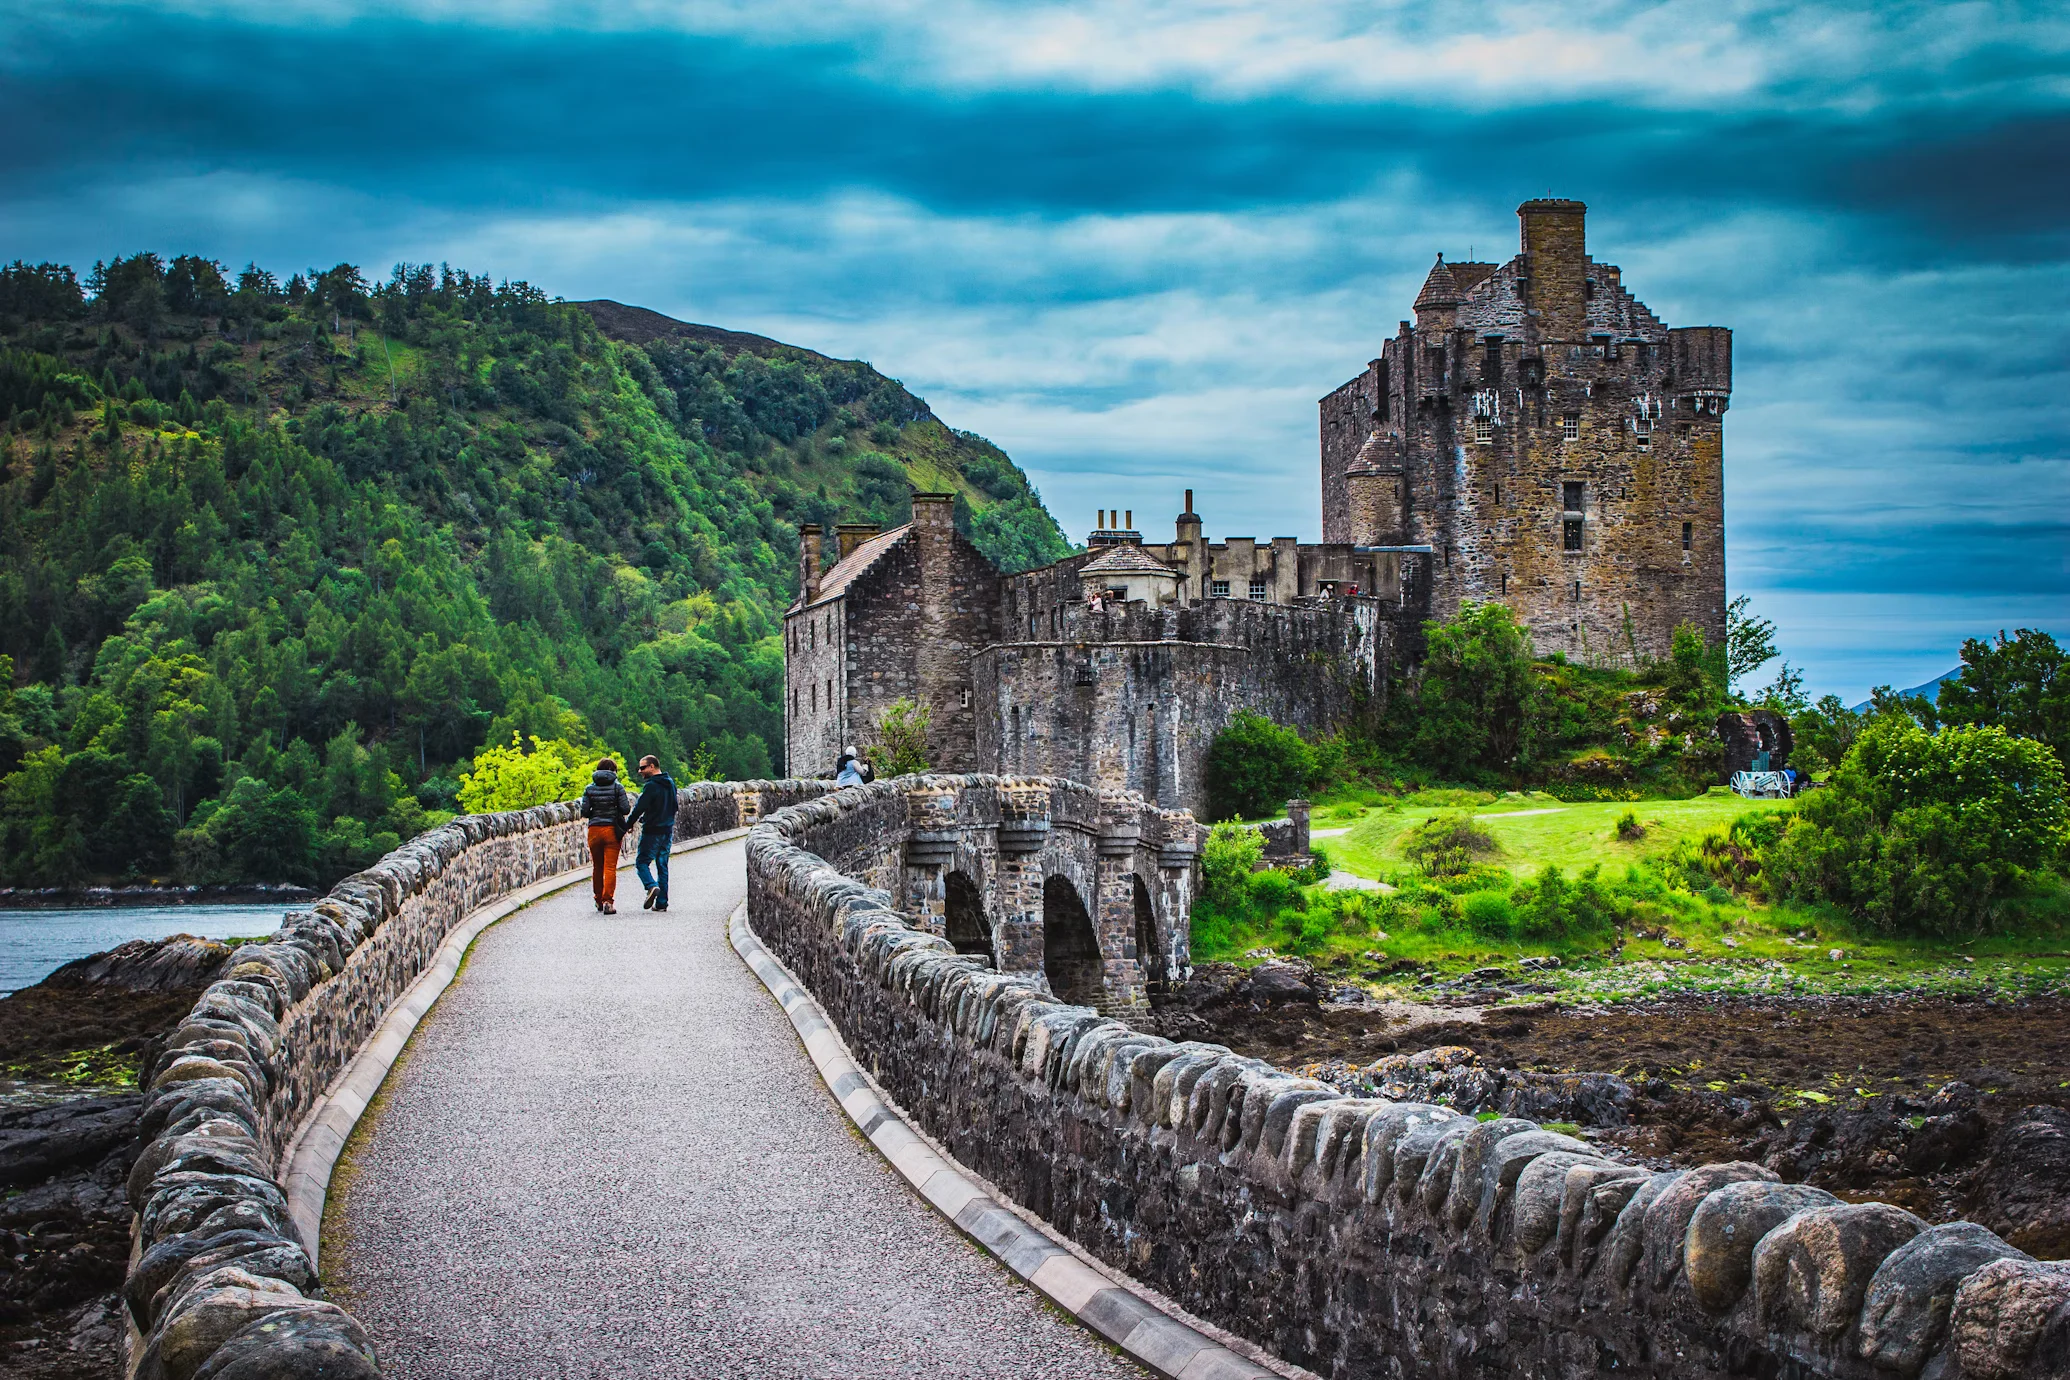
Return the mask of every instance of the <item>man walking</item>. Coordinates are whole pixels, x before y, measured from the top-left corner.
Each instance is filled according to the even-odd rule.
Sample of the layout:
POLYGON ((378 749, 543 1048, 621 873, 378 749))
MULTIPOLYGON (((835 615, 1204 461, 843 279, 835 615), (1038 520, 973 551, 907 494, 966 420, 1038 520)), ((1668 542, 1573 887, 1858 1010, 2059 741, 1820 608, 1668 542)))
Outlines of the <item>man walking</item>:
POLYGON ((647 893, 644 908, 664 913, 668 908, 669 862, 674 822, 677 812, 677 788, 672 779, 662 770, 656 757, 648 755, 641 759, 638 770, 644 782, 642 791, 631 813, 631 820, 642 823, 642 831, 635 862, 636 872, 647 893))

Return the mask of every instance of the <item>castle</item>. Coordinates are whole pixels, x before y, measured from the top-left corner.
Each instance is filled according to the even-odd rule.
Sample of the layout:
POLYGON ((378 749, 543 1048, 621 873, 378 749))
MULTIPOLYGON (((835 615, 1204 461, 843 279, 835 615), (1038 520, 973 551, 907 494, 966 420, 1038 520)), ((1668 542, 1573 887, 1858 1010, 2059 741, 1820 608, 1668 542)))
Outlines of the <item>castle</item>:
POLYGON ((1507 603, 1530 627, 1535 648, 1602 662, 1663 656, 1680 622, 1725 636, 1721 417, 1730 391, 1730 332, 1719 327, 1668 329, 1621 286, 1618 269, 1587 258, 1580 202, 1535 200, 1522 205, 1523 251, 1504 265, 1438 262, 1382 358, 1320 402, 1324 540, 1207 538, 1189 489, 1169 542, 1146 542, 1129 512, 1101 512, 1084 551, 1037 570, 1006 576, 953 527, 953 494, 915 493, 911 523, 889 530, 842 523, 830 553, 818 525, 800 527, 800 597, 785 616, 787 774, 826 773, 843 746, 870 740, 881 711, 902 698, 929 706, 928 759, 940 771, 1059 776, 1200 811, 1208 744, 1237 713, 1248 709, 1309 733, 1330 733, 1381 701, 1391 675, 1418 657, 1423 620, 1451 616, 1464 601, 1507 603))
POLYGON ((1414 324, 1405 321, 1365 370, 1320 401, 1323 532, 1326 543, 1429 545, 1435 553, 1430 615, 1443 620, 1468 601, 1505 603, 1529 626, 1537 652, 1625 663, 1666 655, 1676 625, 1692 622, 1716 643, 1726 635, 1722 423, 1731 388, 1731 333, 1720 327, 1667 328, 1621 283, 1621 271, 1586 254, 1584 204, 1548 198, 1520 205, 1522 251, 1504 264, 1436 261, 1416 299, 1414 324))

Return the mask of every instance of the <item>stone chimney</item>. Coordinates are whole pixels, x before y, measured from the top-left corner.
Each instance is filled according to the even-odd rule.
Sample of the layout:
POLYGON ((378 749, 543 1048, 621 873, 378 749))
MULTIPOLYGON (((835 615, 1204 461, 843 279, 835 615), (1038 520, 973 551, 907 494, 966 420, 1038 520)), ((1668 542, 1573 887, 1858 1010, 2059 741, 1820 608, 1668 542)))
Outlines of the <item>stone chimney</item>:
POLYGON ((1525 299, 1538 339, 1546 341, 1580 341, 1586 339, 1589 264, 1585 241, 1585 203, 1562 199, 1538 199, 1525 202, 1518 209, 1528 282, 1525 299))
POLYGON ((915 526, 921 528, 953 530, 954 493, 915 492, 912 497, 912 513, 915 526))
POLYGON ((800 547, 799 559, 801 603, 810 604, 816 601, 819 595, 821 576, 822 528, 819 524, 807 523, 799 527, 800 547))
POLYGON ((839 554, 837 559, 846 559, 856 547, 880 534, 882 528, 877 523, 845 523, 837 525, 836 532, 839 554))
POLYGON ((1176 543, 1187 546, 1183 556, 1185 577, 1180 584, 1180 603, 1190 603, 1202 594, 1201 580, 1207 568, 1202 518, 1194 511, 1194 491, 1189 488, 1184 491, 1184 509, 1176 520, 1176 543))

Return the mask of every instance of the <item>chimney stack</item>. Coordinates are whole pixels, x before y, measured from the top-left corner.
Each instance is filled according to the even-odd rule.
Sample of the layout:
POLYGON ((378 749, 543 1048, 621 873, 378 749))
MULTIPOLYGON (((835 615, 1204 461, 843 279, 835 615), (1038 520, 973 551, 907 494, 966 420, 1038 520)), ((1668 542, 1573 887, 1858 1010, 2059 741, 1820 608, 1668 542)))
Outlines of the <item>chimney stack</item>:
POLYGON ((838 559, 846 559, 856 547, 881 533, 880 524, 870 523, 845 523, 837 525, 836 532, 838 547, 838 559))
POLYGON ((953 528, 953 506, 955 497, 954 493, 923 492, 914 491, 912 498, 913 523, 918 527, 953 528))
POLYGON ((1126 530, 1133 530, 1133 517, 1132 510, 1126 510, 1124 518, 1123 527, 1126 530))
POLYGON ((818 600, 820 587, 822 542, 822 526, 809 523, 800 525, 800 573, 801 603, 808 605, 818 600))

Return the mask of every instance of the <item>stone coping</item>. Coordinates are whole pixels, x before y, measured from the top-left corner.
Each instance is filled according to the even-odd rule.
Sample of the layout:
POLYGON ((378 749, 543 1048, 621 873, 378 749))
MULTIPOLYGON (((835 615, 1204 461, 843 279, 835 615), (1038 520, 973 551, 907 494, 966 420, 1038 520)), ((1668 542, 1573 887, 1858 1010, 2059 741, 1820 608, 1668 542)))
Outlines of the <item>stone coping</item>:
POLYGON ((744 902, 730 916, 728 931, 732 946, 783 1009, 835 1101, 866 1138, 922 1198, 1007 1268, 1089 1329, 1156 1373, 1180 1380, 1276 1380, 1283 1372, 1263 1367, 1182 1318, 1126 1278, 1088 1264, 1079 1253, 1024 1217, 1016 1206, 998 1199, 960 1164, 912 1126, 896 1106, 886 1101, 813 997, 751 931, 744 902))
MULTIPOLYGON (((455 979, 474 940, 489 927, 552 893, 588 881, 592 873, 587 867, 570 869, 521 889, 467 916, 447 937, 430 966, 386 1013, 373 1036, 305 1116, 288 1148, 280 1181, 286 1193, 290 1219, 312 1265, 320 1268, 321 1229, 330 1179, 349 1138, 422 1020, 455 979)), ((672 855, 702 849, 743 837, 749 829, 742 827, 672 844, 672 855)))

